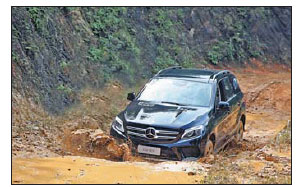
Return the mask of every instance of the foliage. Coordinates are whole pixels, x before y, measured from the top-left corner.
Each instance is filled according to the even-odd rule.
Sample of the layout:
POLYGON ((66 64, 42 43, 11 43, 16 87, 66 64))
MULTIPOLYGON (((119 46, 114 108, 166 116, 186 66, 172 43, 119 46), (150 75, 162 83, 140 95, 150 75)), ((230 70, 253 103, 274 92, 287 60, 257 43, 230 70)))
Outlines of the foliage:
POLYGON ((64 60, 62 62, 61 60, 60 67, 64 69, 65 68, 70 64, 68 63, 64 60))
POLYGON ((73 90, 69 87, 67 86, 62 85, 64 84, 60 84, 57 88, 57 90, 61 91, 66 94, 68 94, 72 93, 73 90))
POLYGON ((158 56, 156 59, 153 69, 153 73, 157 73, 159 70, 172 66, 178 65, 174 59, 172 59, 172 58, 168 52, 163 49, 164 48, 159 47, 158 50, 159 55, 158 56))
POLYGON ((178 32, 182 30, 182 22, 181 18, 183 15, 183 10, 179 8, 178 9, 166 8, 154 8, 148 16, 149 22, 152 23, 148 29, 148 35, 151 35, 151 37, 147 37, 152 40, 154 38, 158 41, 159 45, 157 48, 157 56, 155 60, 154 64, 152 68, 152 73, 155 73, 164 68, 172 66, 177 65, 191 66, 192 56, 188 52, 189 48, 185 46, 180 46, 183 41, 183 37, 180 36, 178 32), (177 15, 177 17, 174 16, 177 15))
POLYGON ((111 33, 114 32, 120 28, 125 23, 123 19, 121 19, 121 16, 126 13, 126 8, 120 7, 122 8, 114 7, 102 7, 98 9, 94 15, 90 14, 89 15, 93 17, 91 24, 91 27, 94 33, 98 35, 103 34, 111 33))
POLYGON ((12 52, 11 56, 12 54, 12 60, 15 62, 19 62, 19 58, 17 54, 13 51, 12 52))
MULTIPOLYGON (((113 72, 123 72, 128 74, 133 73, 133 68, 132 70, 130 66, 132 61, 139 61, 140 50, 128 26, 123 17, 127 12, 126 8, 121 7, 121 8, 102 7, 97 10, 93 13, 89 12, 88 15, 88 19, 90 20, 90 24, 94 34, 98 35, 98 40, 99 42, 97 46, 91 46, 88 52, 89 54, 88 59, 95 63, 99 63, 103 65, 105 74, 110 74, 113 72)), ((106 77, 110 77, 110 75, 106 75, 106 77)))
POLYGON ((33 23, 37 31, 41 32, 45 30, 44 28, 46 23, 46 15, 43 9, 38 7, 31 7, 27 8, 28 12, 33 23))
POLYGON ((217 64, 220 62, 227 62, 229 61, 241 63, 241 62, 249 60, 251 57, 260 58, 263 53, 264 53, 265 45, 261 43, 256 35, 249 33, 252 28, 250 28, 250 22, 252 22, 251 17, 257 14, 257 16, 266 17, 266 9, 260 7, 255 9, 245 8, 236 8, 237 14, 234 15, 227 13, 223 18, 221 29, 223 37, 218 38, 218 40, 210 46, 207 56, 208 61, 213 64, 217 64))

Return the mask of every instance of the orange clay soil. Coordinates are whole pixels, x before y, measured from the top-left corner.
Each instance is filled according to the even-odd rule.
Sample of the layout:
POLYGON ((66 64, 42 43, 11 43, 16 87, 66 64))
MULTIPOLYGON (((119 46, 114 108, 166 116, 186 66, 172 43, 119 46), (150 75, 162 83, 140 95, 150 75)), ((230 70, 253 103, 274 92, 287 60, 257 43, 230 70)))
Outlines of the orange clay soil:
POLYGON ((183 184, 190 183, 195 183, 200 177, 188 175, 186 172, 178 171, 174 172, 170 171, 158 170, 151 164, 146 162, 142 163, 138 162, 137 163, 125 162, 114 162, 105 160, 83 157, 55 157, 51 158, 40 158, 14 159, 12 168, 13 172, 12 183, 35 183, 42 184, 46 183, 55 184, 65 184, 69 183, 74 184, 80 183, 85 184, 85 183, 116 184, 123 184, 135 183, 137 184, 142 183, 150 184, 183 183, 183 184))

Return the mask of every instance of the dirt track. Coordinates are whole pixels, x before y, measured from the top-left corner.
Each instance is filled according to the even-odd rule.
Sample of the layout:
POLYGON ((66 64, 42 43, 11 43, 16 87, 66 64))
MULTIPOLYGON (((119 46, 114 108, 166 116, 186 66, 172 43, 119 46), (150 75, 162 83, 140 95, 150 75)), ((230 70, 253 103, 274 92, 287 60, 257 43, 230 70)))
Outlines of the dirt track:
MULTIPOLYGON (((238 78, 247 103, 247 118, 246 129, 243 142, 239 144, 232 143, 227 146, 225 150, 220 153, 213 158, 203 158, 198 161, 184 162, 172 162, 152 163, 138 159, 125 159, 131 161, 123 162, 114 162, 103 159, 84 157, 77 157, 71 156, 44 158, 13 158, 12 165, 12 183, 120 183, 230 183, 289 183, 291 172, 291 153, 290 144, 287 143, 283 144, 279 140, 280 133, 288 124, 288 122, 291 118, 291 72, 284 70, 277 72, 268 71, 261 69, 257 71, 247 68, 246 70, 234 71, 238 78)), ((81 153, 79 155, 93 156, 81 153)))

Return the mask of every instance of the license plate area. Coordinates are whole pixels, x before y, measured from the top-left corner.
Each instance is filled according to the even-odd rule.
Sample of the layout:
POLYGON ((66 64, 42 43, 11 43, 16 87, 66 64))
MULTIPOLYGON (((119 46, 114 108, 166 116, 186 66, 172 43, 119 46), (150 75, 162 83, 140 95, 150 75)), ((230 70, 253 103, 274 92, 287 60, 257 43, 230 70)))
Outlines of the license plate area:
POLYGON ((153 155, 155 155, 159 156, 161 152, 161 148, 155 147, 146 146, 142 145, 138 145, 137 150, 138 153, 143 153, 153 155))

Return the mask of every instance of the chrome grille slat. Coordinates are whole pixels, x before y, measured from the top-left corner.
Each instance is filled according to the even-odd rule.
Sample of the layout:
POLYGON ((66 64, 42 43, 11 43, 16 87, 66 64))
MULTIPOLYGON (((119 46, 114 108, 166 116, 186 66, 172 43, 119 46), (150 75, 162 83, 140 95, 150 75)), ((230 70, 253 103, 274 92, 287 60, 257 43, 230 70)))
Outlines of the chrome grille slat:
POLYGON ((143 132, 146 130, 144 129, 130 126, 127 126, 127 129, 132 130, 144 131, 143 132))
MULTIPOLYGON (((174 139, 177 137, 169 136, 159 136, 157 135, 155 139, 174 139)), ((143 134, 136 133, 131 131, 127 131, 127 133, 133 135, 137 136, 144 137, 146 138, 147 137, 143 134)))
POLYGON ((146 138, 147 137, 143 134, 136 133, 131 131, 127 131, 127 133, 133 135, 142 137, 146 138))
POLYGON ((131 135, 140 137, 152 140, 172 141, 172 140, 176 139, 179 133, 178 131, 162 130, 159 129, 154 127, 147 127, 141 128, 143 127, 126 126, 128 135, 131 135), (146 130, 149 128, 154 128, 156 133, 154 138, 148 138, 146 134, 146 130))
POLYGON ((177 137, 169 136, 158 136, 157 134, 156 139, 175 139, 177 137))
POLYGON ((157 130, 156 129, 157 133, 171 135, 175 135, 179 134, 179 132, 171 131, 161 130, 157 130))

